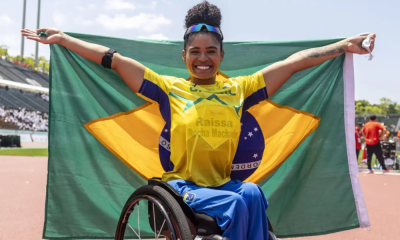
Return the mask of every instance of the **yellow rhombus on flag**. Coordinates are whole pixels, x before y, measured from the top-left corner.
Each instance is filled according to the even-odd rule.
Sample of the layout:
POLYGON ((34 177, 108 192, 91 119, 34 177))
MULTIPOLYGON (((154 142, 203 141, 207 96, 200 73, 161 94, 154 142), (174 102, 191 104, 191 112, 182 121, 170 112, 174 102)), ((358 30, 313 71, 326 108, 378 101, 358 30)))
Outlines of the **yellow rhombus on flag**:
MULTIPOLYGON (((158 104, 149 102, 137 108, 127 112, 123 112, 107 117, 97 119, 85 124, 85 128, 92 134, 106 147, 122 161, 142 177, 146 180, 153 177, 160 177, 165 172, 160 162, 159 153, 159 142, 160 134, 165 124, 160 112, 158 104)), ((307 112, 297 110, 290 107, 281 106, 269 100, 265 100, 247 110, 257 121, 263 134, 265 141, 265 147, 261 162, 258 167, 245 181, 257 183, 264 179, 278 168, 290 155, 318 126, 320 118, 307 112)), ((230 78, 220 71, 216 78, 230 78)))

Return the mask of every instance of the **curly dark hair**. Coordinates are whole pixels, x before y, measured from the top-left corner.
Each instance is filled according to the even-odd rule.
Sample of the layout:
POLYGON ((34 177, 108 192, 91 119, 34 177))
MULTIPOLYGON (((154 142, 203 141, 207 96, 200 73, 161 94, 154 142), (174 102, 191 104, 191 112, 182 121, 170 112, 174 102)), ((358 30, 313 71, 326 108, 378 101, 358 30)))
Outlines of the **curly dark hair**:
MULTIPOLYGON (((185 29, 195 24, 204 23, 216 27, 220 28, 222 17, 220 9, 215 5, 211 4, 207 1, 203 1, 203 2, 196 5, 190 9, 189 9, 185 18, 185 29)), ((188 42, 192 40, 194 35, 204 32, 208 30, 204 29, 200 32, 194 32, 184 36, 184 50, 188 42)), ((211 33, 220 44, 222 52, 222 37, 217 33, 209 32, 210 35, 211 33)))

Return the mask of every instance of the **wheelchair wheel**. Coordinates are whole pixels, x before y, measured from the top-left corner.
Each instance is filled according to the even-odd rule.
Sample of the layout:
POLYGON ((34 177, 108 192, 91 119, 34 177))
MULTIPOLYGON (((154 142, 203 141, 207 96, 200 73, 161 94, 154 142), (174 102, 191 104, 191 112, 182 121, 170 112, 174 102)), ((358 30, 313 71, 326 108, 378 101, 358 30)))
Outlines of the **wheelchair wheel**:
POLYGON ((167 239, 176 240, 193 240, 193 238, 188 222, 184 213, 176 200, 165 190, 158 186, 146 185, 136 190, 128 199, 121 213, 117 227, 115 236, 115 240, 121 240, 131 238, 141 239, 141 237, 148 237, 149 232, 147 230, 147 236, 141 235, 140 225, 142 227, 142 231, 146 224, 150 224, 151 229, 154 231, 154 238, 159 239, 160 235, 164 235, 167 239), (139 203, 142 205, 148 204, 148 211, 146 213, 146 217, 139 217, 139 203), (132 226, 133 222, 137 222, 137 225, 132 226), (137 217, 136 214, 132 214, 134 211, 137 212, 137 217))
POLYGON ((399 162, 397 162, 393 165, 393 169, 396 170, 400 170, 400 166, 399 162))

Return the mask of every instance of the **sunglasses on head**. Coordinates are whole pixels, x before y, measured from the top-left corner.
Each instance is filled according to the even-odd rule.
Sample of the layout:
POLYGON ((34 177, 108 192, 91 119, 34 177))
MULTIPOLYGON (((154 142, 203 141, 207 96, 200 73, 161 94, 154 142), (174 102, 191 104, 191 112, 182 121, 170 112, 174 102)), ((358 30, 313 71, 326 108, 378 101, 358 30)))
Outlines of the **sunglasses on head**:
POLYGON ((218 27, 216 27, 202 23, 197 24, 193 25, 188 28, 187 29, 184 36, 185 37, 189 34, 193 32, 197 32, 201 31, 205 28, 206 28, 208 32, 213 32, 218 33, 221 37, 223 40, 223 35, 221 31, 218 27))

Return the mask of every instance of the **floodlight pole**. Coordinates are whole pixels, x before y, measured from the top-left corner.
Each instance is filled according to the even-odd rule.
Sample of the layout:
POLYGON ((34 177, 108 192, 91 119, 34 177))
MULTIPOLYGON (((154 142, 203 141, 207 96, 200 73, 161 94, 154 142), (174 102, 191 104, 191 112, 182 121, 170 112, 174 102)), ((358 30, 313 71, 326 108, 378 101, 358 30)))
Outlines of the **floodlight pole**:
MULTIPOLYGON (((37 29, 39 29, 40 19, 40 10, 41 0, 38 0, 38 7, 37 22, 37 29)), ((38 67, 38 49, 39 45, 37 41, 36 43, 35 58, 35 66, 38 67)))
MULTIPOLYGON (((25 29, 25 24, 26 8, 26 0, 24 0, 23 7, 23 14, 22 29, 25 29)), ((24 52, 24 36, 21 36, 21 56, 23 60, 24 52)))

